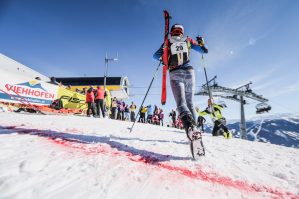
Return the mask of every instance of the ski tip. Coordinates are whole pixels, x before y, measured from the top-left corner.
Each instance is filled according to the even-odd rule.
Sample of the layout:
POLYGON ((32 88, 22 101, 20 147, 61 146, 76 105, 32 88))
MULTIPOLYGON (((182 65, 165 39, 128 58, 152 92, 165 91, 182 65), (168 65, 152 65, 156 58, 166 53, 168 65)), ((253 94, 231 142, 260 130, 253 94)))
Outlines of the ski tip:
POLYGON ((162 105, 165 105, 167 103, 165 102, 161 102, 162 105))
POLYGON ((164 16, 170 19, 172 19, 172 17, 170 16, 168 11, 166 10, 162 11, 164 12, 164 16))

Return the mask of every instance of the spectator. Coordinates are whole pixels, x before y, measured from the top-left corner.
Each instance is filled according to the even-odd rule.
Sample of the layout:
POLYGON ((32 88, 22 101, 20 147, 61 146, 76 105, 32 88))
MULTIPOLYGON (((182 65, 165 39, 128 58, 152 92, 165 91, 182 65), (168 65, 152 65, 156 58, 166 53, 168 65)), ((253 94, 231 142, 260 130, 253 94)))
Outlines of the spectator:
POLYGON ((77 88, 76 87, 75 92, 80 93, 81 93, 80 89, 77 88))
POLYGON ((50 106, 50 108, 52 108, 56 110, 59 110, 63 108, 63 103, 61 99, 58 99, 54 100, 50 106))
POLYGON ((87 116, 90 117, 90 109, 92 112, 93 116, 95 116, 94 103, 94 96, 93 89, 91 86, 87 91, 86 98, 86 102, 88 106, 87 111, 87 116))
POLYGON ((111 111, 111 117, 112 119, 116 119, 116 115, 118 106, 116 97, 115 96, 112 100, 111 111))
POLYGON ((128 104, 125 105, 124 114, 124 120, 129 120, 130 116, 130 112, 128 104))
POLYGON ((145 117, 147 110, 147 108, 142 106, 141 105, 140 112, 140 117, 138 122, 140 122, 145 123, 146 121, 145 122, 145 117))
POLYGON ((171 117, 172 121, 172 126, 175 127, 176 127, 176 112, 173 108, 172 111, 169 115, 171 117))
POLYGON ((152 124, 156 125, 160 125, 159 116, 156 114, 155 113, 152 117, 152 121, 151 119, 152 123, 152 124))
POLYGON ((135 120, 135 112, 137 107, 134 103, 133 101, 130 106, 130 119, 133 123, 135 120))
POLYGON ((152 123, 153 110, 151 105, 149 105, 145 108, 147 108, 147 121, 148 123, 152 123))
POLYGON ((96 94, 95 101, 96 106, 97 114, 100 118, 100 110, 104 119, 105 116, 104 102, 104 98, 105 92, 103 88, 104 87, 98 86, 96 90, 97 96, 96 94))
POLYGON ((158 114, 159 108, 155 105, 154 104, 154 109, 153 113, 156 114, 158 114))
POLYGON ((86 90, 88 90, 84 87, 81 93, 81 94, 85 95, 86 94, 86 90))
POLYGON ((124 120, 125 119, 124 115, 125 116, 124 114, 125 110, 125 102, 121 102, 119 107, 120 115, 120 120, 124 120))
POLYGON ((117 120, 121 120, 121 112, 120 107, 122 103, 121 99, 120 101, 117 101, 117 120))
POLYGON ((159 117, 160 123, 163 127, 164 125, 163 121, 164 119, 164 114, 162 109, 160 109, 159 113, 159 117))

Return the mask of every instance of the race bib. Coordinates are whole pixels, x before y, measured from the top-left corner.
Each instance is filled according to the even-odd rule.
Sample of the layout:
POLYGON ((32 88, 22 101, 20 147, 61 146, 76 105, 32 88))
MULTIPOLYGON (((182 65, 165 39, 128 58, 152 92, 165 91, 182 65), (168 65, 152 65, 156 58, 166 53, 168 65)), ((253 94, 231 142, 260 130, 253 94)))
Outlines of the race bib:
POLYGON ((188 60, 186 60, 189 56, 188 54, 188 50, 187 43, 185 42, 176 42, 172 44, 170 48, 172 59, 176 60, 175 66, 176 65, 181 65, 186 61, 188 60), (173 58, 176 57, 175 59, 173 58), (184 59, 185 58, 185 61, 184 59))
POLYGON ((175 42, 177 43, 173 43, 171 46, 171 54, 173 55, 181 53, 187 53, 188 55, 188 50, 187 43, 185 42, 175 42))

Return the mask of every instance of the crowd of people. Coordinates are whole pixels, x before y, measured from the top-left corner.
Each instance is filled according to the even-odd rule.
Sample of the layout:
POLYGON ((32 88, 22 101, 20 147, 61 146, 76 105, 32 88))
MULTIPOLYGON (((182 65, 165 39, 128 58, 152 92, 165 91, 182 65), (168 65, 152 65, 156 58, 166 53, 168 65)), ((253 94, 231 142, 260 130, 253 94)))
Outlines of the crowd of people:
MULTIPOLYGON (((137 108, 136 104, 132 101, 131 104, 127 104, 120 99, 115 98, 117 97, 112 98, 110 107, 105 106, 105 101, 106 93, 103 88, 104 87, 98 86, 95 90, 91 85, 90 88, 86 90, 86 94, 87 112, 86 113, 88 117, 92 116, 97 117, 104 117, 102 118, 108 117, 112 119, 128 121, 134 122, 136 118, 137 108)), ((139 115, 138 122, 144 123, 148 123, 158 125, 164 125, 163 121, 164 119, 164 114, 162 109, 156 106, 156 104, 153 108, 152 105, 142 106, 139 110, 139 115)))
POLYGON ((143 106, 140 108, 140 112, 139 114, 140 116, 138 122, 145 123, 153 124, 157 125, 161 125, 164 126, 164 114, 163 109, 162 109, 155 105, 153 108, 152 105, 147 105, 149 106, 143 106))
POLYGON ((122 120, 129 121, 135 121, 135 115, 137 107, 132 101, 130 105, 121 100, 118 100, 115 96, 112 100, 111 106, 110 110, 107 110, 110 112, 109 117, 112 119, 122 120))
POLYGON ((97 88, 95 90, 92 86, 87 90, 86 95, 87 111, 87 115, 89 118, 91 114, 91 112, 94 117, 101 117, 102 114, 103 119, 106 115, 105 112, 104 100, 106 96, 106 92, 105 92, 103 87, 101 86, 97 86, 97 88))
MULTIPOLYGON (((86 92, 87 114, 88 118, 92 115, 95 117, 108 117, 112 119, 135 122, 137 110, 137 105, 132 102, 128 104, 121 100, 116 98, 117 97, 112 98, 110 107, 105 107, 105 101, 106 93, 101 85, 96 88, 90 87, 86 92)), ((215 136, 222 135, 226 137, 232 137, 226 126, 226 119, 222 116, 221 111, 226 105, 213 103, 213 111, 211 111, 211 103, 204 111, 200 111, 199 107, 195 107, 198 117, 196 123, 197 127, 204 132, 204 124, 206 120, 204 116, 209 115, 213 121, 214 125, 212 133, 214 137, 215 136)), ((139 113, 139 117, 137 122, 143 123, 147 123, 157 125, 164 125, 164 114, 163 109, 155 105, 148 105, 146 106, 142 106, 138 109, 139 113)), ((173 127, 183 129, 184 127, 182 119, 178 113, 173 109, 169 114, 171 121, 169 125, 173 127)))

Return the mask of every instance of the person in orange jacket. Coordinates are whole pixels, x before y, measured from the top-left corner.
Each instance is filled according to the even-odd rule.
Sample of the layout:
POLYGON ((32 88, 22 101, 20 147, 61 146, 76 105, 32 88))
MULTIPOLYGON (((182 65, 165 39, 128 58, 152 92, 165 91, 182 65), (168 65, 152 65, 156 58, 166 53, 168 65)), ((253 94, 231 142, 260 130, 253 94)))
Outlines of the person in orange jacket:
POLYGON ((100 110, 101 108, 101 112, 104 119, 105 115, 104 102, 105 95, 105 92, 103 88, 104 87, 98 86, 96 92, 97 94, 95 98, 95 102, 97 114, 97 116, 101 117, 100 116, 100 110))
POLYGON ((87 110, 87 116, 90 117, 90 109, 92 112, 93 116, 95 116, 94 103, 95 95, 94 97, 93 87, 91 87, 87 90, 86 97, 86 102, 88 107, 87 110))

